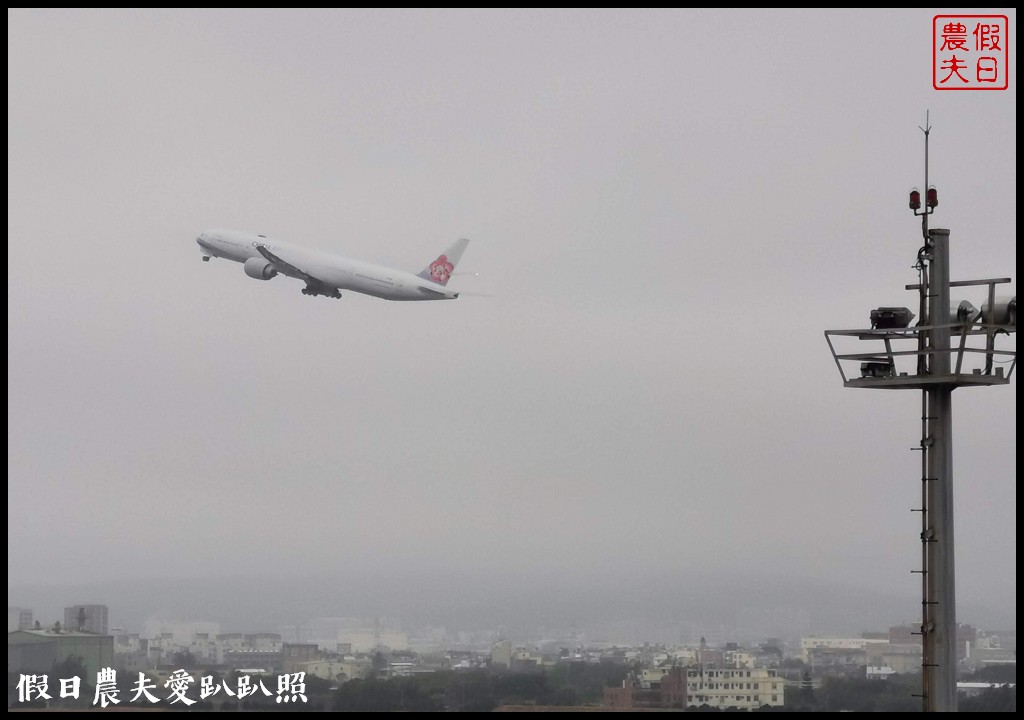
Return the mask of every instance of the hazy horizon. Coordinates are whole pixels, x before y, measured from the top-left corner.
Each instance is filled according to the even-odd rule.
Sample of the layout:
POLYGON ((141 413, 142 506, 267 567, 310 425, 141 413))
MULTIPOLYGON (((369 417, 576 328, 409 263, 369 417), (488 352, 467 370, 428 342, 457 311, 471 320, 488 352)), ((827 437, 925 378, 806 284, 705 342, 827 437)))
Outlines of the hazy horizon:
MULTIPOLYGON (((592 641, 676 642, 687 635, 713 635, 715 640, 754 643, 773 637, 856 635, 865 632, 885 632, 892 626, 919 623, 913 612, 921 596, 909 597, 809 578, 756 576, 709 571, 679 577, 625 573, 611 580, 575 569, 558 577, 524 576, 413 575, 386 577, 369 573, 346 576, 328 574, 278 578, 230 575, 202 580, 182 578, 125 578, 111 582, 74 585, 41 585, 12 588, 13 596, 25 602, 14 604, 31 608, 44 626, 63 617, 63 607, 74 604, 107 604, 111 626, 127 632, 143 632, 153 624, 218 623, 221 632, 278 632, 327 618, 388 618, 404 630, 444 627, 450 634, 463 631, 502 633, 521 638, 572 630, 592 641)), ((1015 631, 1015 614, 1003 615, 984 605, 962 605, 957 619, 982 631, 1015 631)))

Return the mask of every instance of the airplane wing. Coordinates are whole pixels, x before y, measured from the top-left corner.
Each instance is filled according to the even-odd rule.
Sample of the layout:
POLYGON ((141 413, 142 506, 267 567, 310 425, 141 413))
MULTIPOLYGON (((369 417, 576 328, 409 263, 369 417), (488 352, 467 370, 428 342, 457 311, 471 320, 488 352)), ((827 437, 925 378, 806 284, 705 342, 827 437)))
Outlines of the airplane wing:
POLYGON ((282 273, 305 281, 309 287, 319 291, 330 287, 329 285, 282 259, 262 245, 258 245, 257 249, 270 263, 282 273))

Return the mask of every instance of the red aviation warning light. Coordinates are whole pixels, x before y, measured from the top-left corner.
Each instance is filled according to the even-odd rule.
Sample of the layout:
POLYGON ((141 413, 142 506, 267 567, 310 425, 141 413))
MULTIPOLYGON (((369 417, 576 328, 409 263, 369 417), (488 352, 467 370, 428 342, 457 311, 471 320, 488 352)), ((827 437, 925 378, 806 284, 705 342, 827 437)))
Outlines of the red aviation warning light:
POLYGON ((915 188, 910 191, 909 197, 909 208, 915 211, 921 209, 921 199, 920 192, 915 188))
POLYGON ((937 192, 936 187, 932 186, 927 189, 926 196, 926 202, 928 208, 934 208, 938 205, 937 192))

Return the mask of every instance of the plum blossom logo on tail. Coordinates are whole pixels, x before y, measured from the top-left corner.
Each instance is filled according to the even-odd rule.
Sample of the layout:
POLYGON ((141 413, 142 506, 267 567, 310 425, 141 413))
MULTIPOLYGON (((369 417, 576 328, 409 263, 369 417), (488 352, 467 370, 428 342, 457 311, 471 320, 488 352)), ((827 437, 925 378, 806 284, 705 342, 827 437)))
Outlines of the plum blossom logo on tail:
POLYGON ((441 254, 434 262, 430 264, 429 269, 430 279, 434 282, 441 285, 446 285, 454 269, 454 265, 448 261, 447 255, 441 254))

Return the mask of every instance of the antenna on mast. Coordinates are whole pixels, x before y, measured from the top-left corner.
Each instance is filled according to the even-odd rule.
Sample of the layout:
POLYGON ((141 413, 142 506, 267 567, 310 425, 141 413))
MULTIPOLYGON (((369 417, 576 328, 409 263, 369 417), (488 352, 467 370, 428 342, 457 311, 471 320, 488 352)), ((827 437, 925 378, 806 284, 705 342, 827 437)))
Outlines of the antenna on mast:
MULTIPOLYGON (((921 215, 924 244, 919 250, 915 267, 919 275, 919 324, 925 324, 928 296, 929 274, 928 263, 932 248, 932 241, 929 234, 928 218, 937 205, 937 190, 928 186, 929 149, 928 144, 931 127, 930 122, 930 112, 926 110, 926 120, 925 127, 919 126, 925 137, 925 173, 924 177, 926 192, 925 209, 921 211, 921 196, 916 187, 911 190, 909 198, 909 206, 916 216, 921 215)), ((926 345, 926 334, 920 333, 918 339, 917 373, 923 375, 927 370, 927 359, 924 352, 926 345)))
POLYGON ((920 212, 921 200, 919 191, 915 188, 910 192, 910 207, 916 215, 922 215, 922 231, 926 248, 930 246, 931 242, 928 230, 928 217, 937 205, 937 192, 935 188, 929 186, 928 181, 929 149, 928 145, 930 132, 929 111, 926 111, 926 120, 925 127, 919 126, 925 137, 925 168, 924 183, 926 199, 925 198, 926 209, 920 212))

